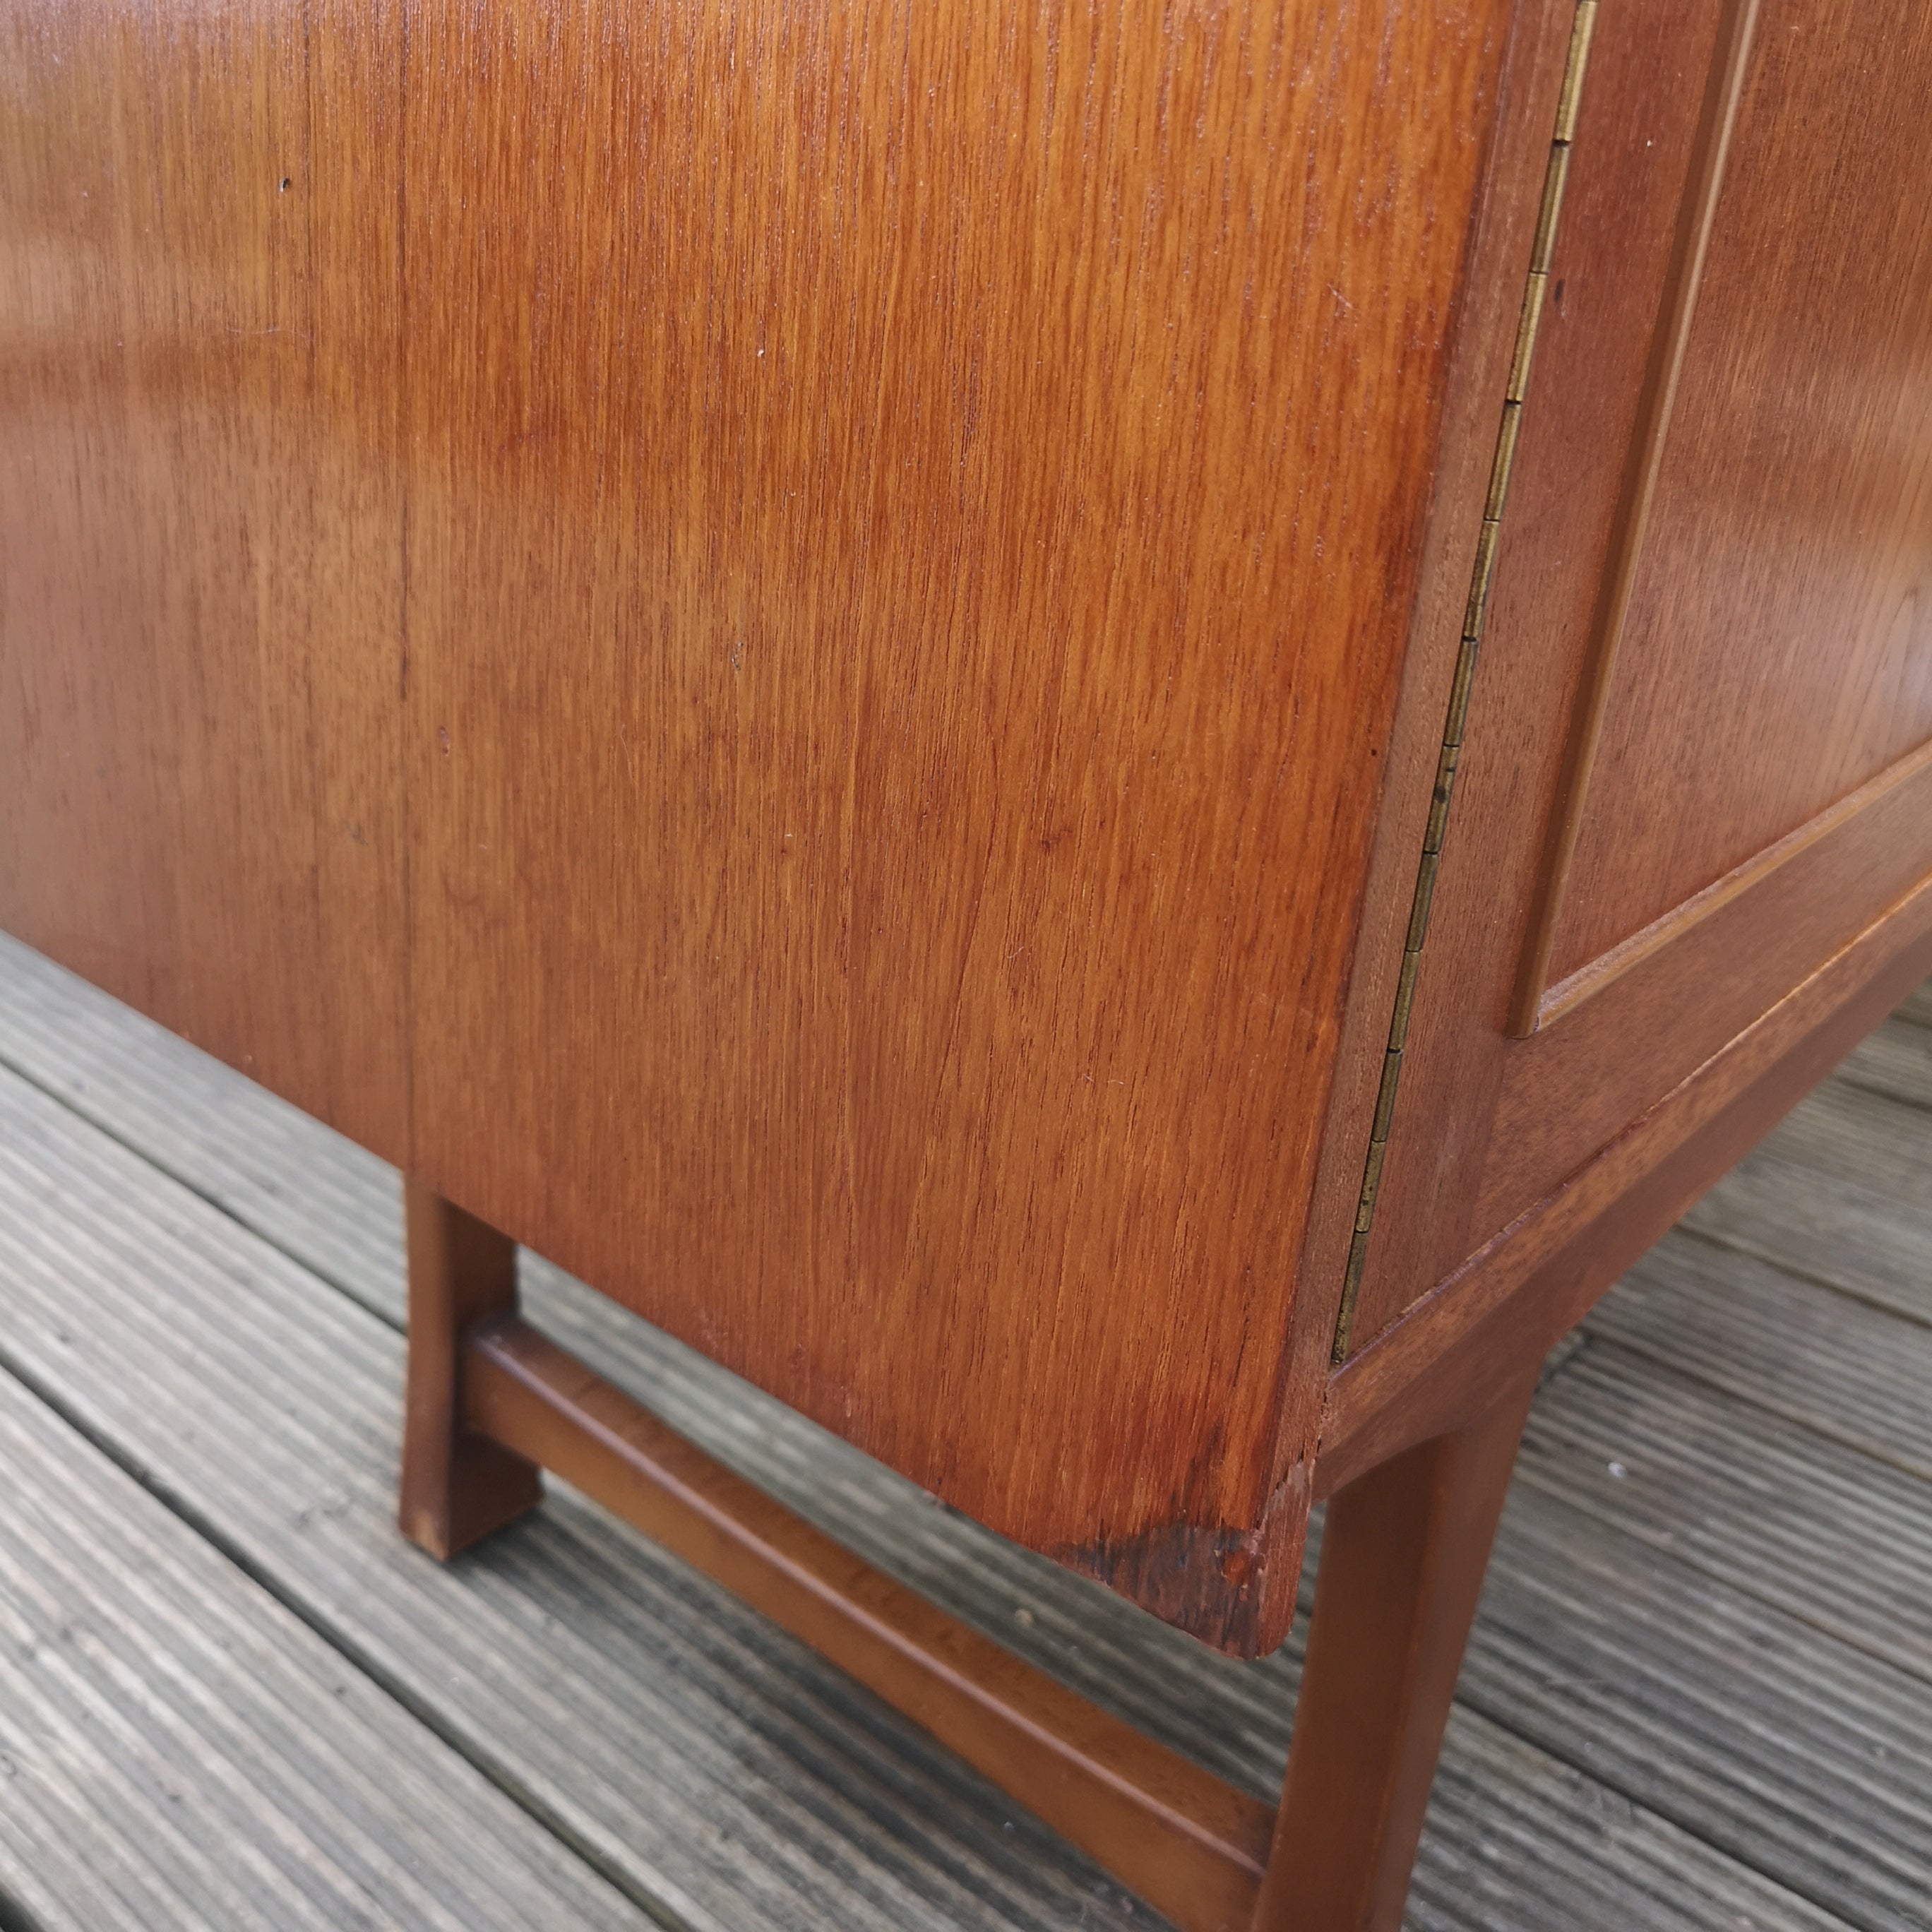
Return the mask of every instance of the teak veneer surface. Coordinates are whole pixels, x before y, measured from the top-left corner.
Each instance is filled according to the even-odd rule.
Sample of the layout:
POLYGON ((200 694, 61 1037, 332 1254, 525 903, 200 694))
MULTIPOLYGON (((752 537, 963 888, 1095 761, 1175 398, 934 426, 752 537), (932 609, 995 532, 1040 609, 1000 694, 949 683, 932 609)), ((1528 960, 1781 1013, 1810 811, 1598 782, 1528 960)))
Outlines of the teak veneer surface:
POLYGON ((1923 434, 1932 383, 1921 320, 1932 311, 1932 237, 1916 110, 1929 61, 1922 24, 1814 0, 1627 1, 1600 9, 1467 726, 1352 1340, 1358 1352, 1382 1336, 1420 1372, 1419 1333, 1502 1367, 1491 1294, 1570 1248, 1521 1346, 1580 1309, 1803 1090, 1774 1060, 1822 1072, 1841 1012, 1876 1012, 1932 922, 1932 640, 1921 616, 1932 579, 1923 434), (1758 1095, 1721 1136, 1703 1125, 1744 1093, 1758 1095), (1648 1189, 1657 1211, 1634 1220, 1611 1196, 1648 1189))
POLYGON ((398 701, 407 491, 399 452, 401 304, 394 32, 358 6, 323 4, 297 17, 267 7, 34 4, 0 7, 0 922, 393 1160, 408 1150, 410 1013, 404 950, 405 707, 398 701))
POLYGON ((1763 0, 1629 598, 1618 637, 1548 971, 1553 983, 1585 966, 1932 740, 1932 197, 1901 189, 1901 146, 1918 139, 1932 62, 1932 16, 1834 0, 1763 0))
POLYGON ((1310 1496, 1495 1396, 1923 966, 1932 916, 1932 638, 1924 626, 1931 246, 1920 124, 1928 29, 1850 0, 1486 0, 1121 7, 712 4, 263 5, 0 3, 0 923, 358 1138, 436 1198, 588 1280, 975 1515, 1233 1649, 1268 1648, 1288 1621, 1310 1496), (1437 872, 1418 869, 1442 772, 1454 783, 1437 872), (1450 703, 1468 624, 1481 634, 1466 720, 1450 703), (1558 100, 1596 21, 1586 88, 1558 100))
POLYGON ((999 1528, 1099 1568, 1196 1564, 1237 1586, 1267 1498, 1289 1316, 1412 603, 1454 334, 1514 12, 1505 0, 1342 10, 1264 0, 1140 21, 1119 8, 745 5, 322 8, 33 7, 4 10, 4 664, 0 920, 999 1528))
POLYGON ((1266 4, 1178 10, 1158 32, 1120 9, 860 7, 820 20, 776 6, 647 16, 616 4, 566 22, 545 4, 434 14, 410 33, 411 566, 410 943, 418 1174, 999 1528, 1088 1562, 1240 1567, 1265 1501, 1280 1370, 1428 495, 1429 455, 1508 10, 1490 1, 1388 14, 1266 4))

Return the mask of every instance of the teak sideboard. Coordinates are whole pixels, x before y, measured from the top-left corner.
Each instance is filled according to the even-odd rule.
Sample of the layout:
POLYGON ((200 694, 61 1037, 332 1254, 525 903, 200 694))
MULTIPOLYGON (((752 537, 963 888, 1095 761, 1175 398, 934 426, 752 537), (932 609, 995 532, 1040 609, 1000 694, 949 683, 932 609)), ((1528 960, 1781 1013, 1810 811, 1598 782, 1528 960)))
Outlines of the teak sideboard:
POLYGON ((1189 1930, 1395 1926, 1466 1630, 1539 1361, 1612 1279, 1932 964, 1932 9, 1827 0, 1178 0, 1163 5, 727 0, 4 2, 0 119, 0 923, 396 1162, 406 1174, 412 1298, 402 1526, 446 1556, 535 1502, 547 1466, 642 1523, 928 1724, 1189 1930), (1278 1814, 1137 1735, 860 1563, 573 1362, 518 1318, 512 1242, 528 1244, 971 1514, 1228 1651, 1264 1652, 1288 1629, 1310 1506, 1331 1497, 1292 1756, 1278 1814))

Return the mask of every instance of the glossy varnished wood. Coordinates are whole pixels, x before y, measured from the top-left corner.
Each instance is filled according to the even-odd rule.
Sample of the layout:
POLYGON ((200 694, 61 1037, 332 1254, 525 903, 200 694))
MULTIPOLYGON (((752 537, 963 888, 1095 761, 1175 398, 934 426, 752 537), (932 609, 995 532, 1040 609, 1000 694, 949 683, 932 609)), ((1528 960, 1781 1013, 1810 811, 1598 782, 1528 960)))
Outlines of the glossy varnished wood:
POLYGON ((1499 423, 1520 326, 1523 287, 1540 218, 1561 93, 1576 38, 1576 9, 1563 4, 1530 10, 1518 18, 1505 74, 1496 150, 1472 244, 1472 289, 1446 410, 1434 508, 1425 548, 1403 693, 1390 737, 1388 790, 1368 866, 1364 919, 1340 1040, 1336 1076, 1301 1261, 1272 1469, 1275 1496, 1300 1501, 1318 1477, 1324 1390, 1330 1373, 1367 1149, 1382 1079, 1415 882, 1463 631, 1472 567, 1498 446, 1499 423))
POLYGON ((543 1487, 533 1462, 473 1432, 465 1421, 464 1350, 470 1334, 485 1322, 514 1315, 517 1304, 516 1248, 501 1234, 412 1181, 404 1183, 408 1273, 408 1353, 398 1520, 403 1533, 440 1560, 447 1560, 541 1502, 543 1487))
POLYGON ((0 922, 394 1160, 406 1156, 408 1109, 400 704, 404 491, 398 458, 400 308, 394 27, 380 14, 326 1, 294 20, 268 8, 7 5, 0 14, 0 922))
MULTIPOLYGON (((1679 92, 1676 125, 1665 130, 1663 166, 1635 166, 1638 157, 1626 146, 1614 167, 1599 164, 1592 178, 1599 197, 1613 187, 1636 198, 1634 211, 1650 218, 1622 262, 1621 289, 1595 286, 1570 340, 1564 392, 1569 408, 1617 430, 1606 446, 1622 449, 1621 460, 1594 464, 1576 491, 1583 530, 1607 515, 1607 536, 1586 550, 1599 574, 1567 587, 1589 596, 1588 619, 1565 672, 1576 681, 1567 730, 1558 736, 1562 762, 1538 875, 1510 1029, 1517 1036, 1534 1032, 1556 1004, 1548 989, 1551 955, 1601 728, 1606 692, 1616 665, 1653 508, 1666 436, 1684 370, 1756 27, 1758 0, 1727 0, 1699 22, 1712 33, 1692 39, 1705 68, 1701 103, 1679 92)), ((1610 105, 1628 112, 1633 105, 1626 66, 1610 105)), ((1645 160, 1658 143, 1654 134, 1645 140, 1645 160)))
MULTIPOLYGON (((1104 1578, 1210 1640, 1244 1650, 1279 1639, 1310 1495, 1364 1465, 1348 1370, 1324 1405, 1343 1258, 1571 8, 1484 0, 1373 19, 1257 0, 1156 23, 1073 11, 547 8, 10 15, 1 914, 10 924, 983 1519, 1104 1578)), ((1355 1334, 1391 1404, 1432 1350, 1448 1427, 1490 1392, 1453 1366, 1555 1267, 1700 1182, 1683 1150, 1868 995, 1923 932, 1918 469, 1909 434, 1921 386, 1910 331, 1820 329, 1829 302, 1923 297, 1922 197, 1867 196, 1857 243, 1815 239, 1840 191, 1822 165, 1853 124, 1909 179, 1898 70, 1855 104, 1880 29, 1832 4, 1792 55, 1798 0, 1613 9, 1572 154, 1559 244, 1355 1334), (1667 632, 1719 658, 1778 518, 1826 506, 1778 553, 1748 754, 1780 766, 1687 828, 1667 632), (1691 910, 1642 956, 1522 1020, 1524 963, 1566 919, 1691 910), (1751 470, 1722 556, 1693 556, 1719 471, 1751 470), (1738 459, 1788 436, 1817 366, 1835 437, 1738 459), (1808 640, 1835 631, 1844 706, 1805 698, 1808 640), (1736 104, 1706 252, 1685 248, 1736 104), (1728 388, 1726 314, 1766 404, 1728 388), (1876 506, 1868 555, 1832 506, 1876 506)))
POLYGON ((1915 112, 1928 32, 1835 0, 1631 0, 1608 11, 1582 118, 1550 139, 1563 46, 1587 44, 1592 8, 1492 0, 1353 11, 1280 0, 1173 10, 782 4, 383 8, 40 13, 21 0, 4 17, 0 670, 0 918, 405 1166, 412 1296, 403 1526, 446 1556, 528 1508, 544 1463, 650 1527, 1004 1778, 1186 1924, 1312 1928, 1393 1925, 1535 1360, 1932 957, 1932 650, 1923 621, 1932 256, 1915 112), (1232 1651, 1266 1649, 1288 1628, 1310 1498, 1335 1494, 1300 1726, 1267 1878, 1264 1811, 1016 1664, 677 1438, 516 1320, 513 1238, 568 1265, 952 1501, 1232 1651), (1348 1350, 1336 1337, 1345 1250, 1369 1259, 1348 1350), (1446 689, 1484 633, 1467 727, 1446 689), (1557 252, 1522 293, 1532 230, 1557 252), (1432 839, 1465 754, 1438 877, 1432 839))
POLYGON ((1568 7, 1536 8, 1502 147, 1510 0, 1358 14, 1274 0, 1142 20, 1122 10, 718 7, 312 10, 34 10, 9 11, 5 667, 6 923, 991 1522, 1238 1646, 1277 1638, 1288 1612, 1319 1377, 1289 1372, 1288 1336, 1438 459, 1458 502, 1467 398, 1446 418, 1457 325, 1486 368, 1532 188, 1515 166, 1568 7), (1484 196, 1505 221, 1472 252, 1484 196))
POLYGON ((1932 966, 1932 885, 1928 886, 1780 1001, 1712 1061, 1616 1138, 1563 1188, 1554 1190, 1361 1347, 1330 1380, 1316 1489, 1323 1494, 1345 1486, 1408 1447, 1454 1427, 1491 1398, 1499 1382, 1532 1365, 1590 1309, 1618 1274, 1751 1148, 1932 966))
POLYGON ((1255 1917, 1255 1932, 1398 1932, 1449 1708, 1536 1380, 1519 1370, 1516 1382, 1450 1434, 1419 1443, 1342 1489, 1330 1508, 1285 1786, 1272 1852, 1255 1917))
POLYGON ((1593 620, 1628 480, 1629 458, 1699 145, 1700 124, 1725 9, 1717 0, 1692 8, 1632 2, 1600 16, 1566 182, 1563 220, 1496 559, 1452 817, 1448 826, 1388 1155, 1388 1191, 1380 1201, 1352 1328, 1358 1347, 1461 1265, 1489 1235, 1473 1214, 1496 1109, 1519 975, 1536 916, 1538 886, 1564 769, 1568 724, 1589 662, 1593 620), (1537 560, 1570 557, 1574 573, 1556 578, 1537 560), (1592 234, 1615 242, 1601 251, 1576 238, 1592 234), (1613 460, 1581 461, 1584 450, 1614 453, 1613 460))
POLYGON ((1486 148, 1507 12, 1496 0, 1376 17, 1258 2, 1222 13, 1181 8, 1157 32, 1112 9, 592 10, 430 8, 411 25, 406 255, 410 305, 411 968, 416 1000, 416 1162, 425 1179, 992 1523, 1248 1643, 1259 1610, 1225 1599, 1256 1576, 1281 1358, 1415 568, 1466 229, 1486 148))
POLYGON ((1932 738, 1932 200, 1911 188, 1932 52, 1932 19, 1871 10, 1846 0, 1761 0, 1673 404, 1658 430, 1661 458, 1584 794, 1549 971, 1558 982, 1798 829, 1932 738))
POLYGON ((1244 1932, 1251 1922, 1272 1823, 1268 1808, 1111 1716, 870 1565, 688 1442, 520 1320, 508 1316, 477 1330, 461 1351, 465 1423, 497 1448, 551 1468, 752 1604, 936 1734, 1141 1894, 1186 1932, 1244 1932))
MULTIPOLYGON (((1447 1430, 1353 1477, 1331 1504, 1286 1784, 1276 1814, 1058 1684, 873 1567, 700 1449, 520 1318, 511 1293, 489 1294, 501 1311, 452 1336, 446 1323, 424 1328, 453 1253, 466 1256, 473 1300, 497 1282, 484 1228, 411 1190, 411 1454, 427 1467, 417 1389, 460 1382, 460 1412, 436 1418, 459 1430, 475 1477, 479 1451, 556 1472, 767 1614, 928 1728, 1190 1932, 1396 1932, 1461 1659, 1536 1378, 1533 1365, 1447 1430)), ((516 1484, 496 1482, 490 1493, 518 1507, 516 1484)))
MULTIPOLYGON (((1624 6, 1601 16, 1492 590, 1487 630, 1355 1331, 1358 1346, 1413 1308, 1442 1348, 1486 1321, 1498 1284, 1524 1282, 1574 1240, 1569 1319, 1614 1275, 1610 1252, 1635 1253, 1722 1165, 1696 1168, 1704 1124, 1757 1082, 1923 935, 1932 857, 1932 779, 1914 706, 1930 658, 1916 614, 1925 565, 1909 425, 1930 392, 1906 323, 1928 301, 1919 148, 1904 107, 1926 57, 1888 21, 1839 8, 1711 3, 1690 10, 1624 6), (1610 876, 1604 866, 1668 892, 1660 922, 1631 935, 1656 908, 1604 886, 1607 952, 1580 969, 1561 927, 1610 876), (1840 201, 1868 247, 1785 248, 1840 201), (1644 766, 1609 722, 1625 702, 1659 707, 1644 766), (1653 1162, 1669 1172, 1641 1228, 1618 1190, 1643 1191, 1653 1162), (1613 860, 1590 842, 1593 797, 1622 826, 1613 860), (1855 194, 1837 154, 1854 121, 1867 190, 1855 194), (1600 1265, 1584 1255, 1592 1217, 1616 1210, 1600 1265), (1709 707, 1740 678, 1756 695, 1721 720, 1709 707), (1563 827, 1578 795, 1586 802, 1572 862, 1563 827), (1538 947, 1554 907, 1559 940, 1544 969, 1538 947), (1714 507, 1695 508, 1694 470, 1714 507), (1696 804, 1727 786, 1724 810, 1696 804), (1677 436, 1702 453, 1687 468, 1677 436)), ((1776 1118, 1770 1101, 1754 1126, 1737 1125, 1730 1159, 1776 1118)))

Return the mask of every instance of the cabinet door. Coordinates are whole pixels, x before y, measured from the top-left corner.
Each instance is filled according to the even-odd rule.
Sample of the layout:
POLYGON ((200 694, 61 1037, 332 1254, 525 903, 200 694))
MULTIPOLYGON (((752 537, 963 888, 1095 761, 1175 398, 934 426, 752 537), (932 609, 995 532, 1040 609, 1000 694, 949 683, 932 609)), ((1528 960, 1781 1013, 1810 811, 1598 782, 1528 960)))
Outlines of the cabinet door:
POLYGON ((1358 1347, 1514 1222, 1551 1202, 1640 1121, 1690 1125, 1928 926, 1932 859, 1932 176, 1922 140, 1932 16, 1842 0, 1629 0, 1601 10, 1541 336, 1495 566, 1491 608, 1353 1338, 1358 1347))

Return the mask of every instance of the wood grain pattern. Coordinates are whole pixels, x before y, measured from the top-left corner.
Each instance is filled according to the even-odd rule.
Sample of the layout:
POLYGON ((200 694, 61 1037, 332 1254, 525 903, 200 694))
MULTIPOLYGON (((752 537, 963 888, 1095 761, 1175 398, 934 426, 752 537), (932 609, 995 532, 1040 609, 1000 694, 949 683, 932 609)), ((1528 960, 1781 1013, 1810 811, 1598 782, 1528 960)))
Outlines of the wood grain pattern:
POLYGON ((1932 966, 1932 882, 1929 880, 1630 1125, 1570 1181, 1537 1202, 1362 1348, 1330 1380, 1317 1492, 1344 1485, 1412 1444, 1454 1426, 1515 1371, 1538 1361, 1590 1309, 1615 1279, 1752 1147, 1932 966))
POLYGON ((1628 969, 1600 992, 1511 1051, 1496 1097, 1494 1122, 1474 1206, 1477 1222, 1497 1226, 1659 1101, 1658 1088, 1670 1070, 1698 1070, 1723 1054, 1737 1034, 1740 1016, 1764 1014, 1809 977, 1814 966, 1864 938, 1868 947, 1897 911, 1900 937, 1916 928, 1908 908, 1932 868, 1932 766, 1928 766, 1819 842, 1628 969), (1568 1096, 1561 1121, 1547 1119, 1551 1094, 1568 1096), (1642 1056, 1624 1050, 1634 1030, 1646 1043, 1642 1056))
POLYGON ((6 6, 0 20, 0 922, 394 1160, 407 1149, 399 680, 403 496, 396 454, 398 302, 393 34, 381 20, 321 0, 300 34, 269 8, 6 6))
POLYGON ((766 1614, 920 1724, 1088 1852, 1186 1932, 1248 1932, 1274 1820, 1270 1808, 1091 1704, 862 1560, 704 1452, 520 1320, 509 1316, 476 1331, 461 1355, 466 1421, 486 1440, 558 1473, 766 1614))
MULTIPOLYGON (((1496 568, 1490 618, 1356 1324, 1361 1341, 1416 1309, 1440 1348, 1474 1348, 1492 1287, 1552 1265, 1544 1236, 1562 1226, 1588 1276, 1586 1228, 1657 1157, 1679 1176, 1655 1191, 1651 1226, 1622 1216, 1613 1244, 1654 1240, 1698 1182, 1675 1148, 1772 1036, 1828 1018, 1826 986, 1857 980, 1921 933, 1932 848, 1913 709, 1926 658, 1913 614, 1927 560, 1910 427, 1929 390, 1904 322, 1932 300, 1932 256, 1921 250, 1922 152, 1904 104, 1924 58, 1912 40, 1880 56, 1884 22, 1835 7, 1766 6, 1746 63, 1733 142, 1633 592, 1631 624, 1660 626, 1656 644, 1616 664, 1610 704, 1640 662, 1718 662, 1758 695, 1721 718, 1708 692, 1684 693, 1681 725, 1658 714, 1651 765, 1624 768, 1605 749, 1592 780, 1624 798, 1621 876, 1676 878, 1672 854, 1750 826, 1745 863, 1819 806, 1832 808, 1875 764, 1894 772, 1788 848, 1670 923, 1526 1040, 1510 1039, 1518 972, 1531 946, 1564 790, 1567 742, 1587 692, 1610 561, 1646 464, 1642 428, 1710 111, 1723 100, 1724 47, 1744 14, 1718 0, 1692 10, 1619 7, 1600 20, 1538 359, 1496 568), (1731 421, 1736 447, 1699 446, 1712 514, 1697 509, 1672 440, 1706 416, 1731 421), (1809 232, 1834 196, 1868 246, 1786 253, 1782 225, 1809 232), (1862 193, 1839 168, 1837 131, 1858 120, 1862 193), (1720 766, 1738 799, 1731 818, 1708 803, 1720 766), (1721 551, 1697 548, 1730 513, 1744 506, 1721 551), (1834 347, 1825 320, 1837 305, 1852 316, 1834 347), (1870 98, 1862 76, 1890 62, 1886 87, 1870 98)), ((1594 860, 1580 856, 1570 891, 1589 896, 1594 860)), ((1670 906, 1710 882, 1685 872, 1670 906)))
POLYGON ((402 1533, 440 1560, 447 1561, 541 1502, 544 1488, 537 1466, 475 1433, 466 1424, 465 1347, 470 1333, 485 1322, 514 1316, 517 1304, 516 1249, 503 1236, 412 1182, 404 1183, 408 1264, 408 1353, 398 1517, 402 1533))
POLYGON ((1504 74, 1496 152, 1472 243, 1471 304, 1459 337, 1409 655, 1388 752, 1387 793, 1369 863, 1362 929, 1350 986, 1297 1296, 1273 1477, 1280 1495, 1304 1482, 1318 1450, 1319 1405, 1306 1395, 1325 1384, 1340 1324, 1367 1150, 1372 1138, 1417 882, 1463 638, 1471 584, 1498 452, 1503 406, 1520 330, 1523 291, 1540 222, 1561 95, 1576 46, 1576 8, 1556 4, 1534 10, 1519 18, 1504 74))
POLYGON ((1567 178, 1563 216, 1493 571, 1486 622, 1420 974, 1378 1211, 1352 1328, 1359 1346, 1458 1268, 1496 1230, 1478 1228, 1474 1214, 1501 1078, 1512 987, 1534 908, 1544 835, 1563 776, 1564 731, 1586 662, 1599 588, 1616 531, 1622 466, 1585 453, 1625 451, 1633 435, 1688 178, 1724 1, 1630 0, 1598 16, 1567 178))
POLYGON ((1537 1378, 1533 1370, 1465 1427, 1399 1455, 1336 1496, 1326 1522, 1301 1688, 1274 1846, 1254 1920, 1255 1932, 1400 1932, 1444 1730, 1537 1378))
MULTIPOLYGON (((1377 1036, 1570 8, 0 7, 0 919, 986 1522, 1105 1579, 1215 1642, 1253 1650, 1292 1610, 1296 1543, 1348 1391, 1439 1354, 1436 1408, 1484 1394, 1471 1336, 1515 1306, 1520 1342, 1918 940, 1932 864, 1922 773, 1865 800, 1525 1044, 1508 1024, 1730 0, 1610 11, 1573 155, 1358 1335, 1396 1338, 1323 1409, 1377 1036)), ((1922 445, 1931 374, 1911 325, 1932 293, 1912 78, 1920 44, 1844 0, 1766 0, 1552 964, 1671 908, 1875 772, 1930 730, 1922 445)))
MULTIPOLYGON (((1798 860, 1838 868, 1874 838, 1874 821, 1882 821, 1921 804, 1932 762, 1932 739, 1862 785, 1629 938, 1576 970, 1535 1000, 1529 1030, 1552 1023, 1664 947, 1682 940, 1693 928, 1749 892, 1760 904, 1768 899, 1770 874, 1798 860), (1895 790, 1907 794, 1911 802, 1889 796, 1895 790)), ((1844 895, 1828 890, 1816 896, 1828 903, 1844 895)), ((1895 841, 1910 865, 1910 842, 1895 841)))
MULTIPOLYGON (((1634 396, 1610 394, 1630 412, 1630 430, 1621 464, 1599 465, 1598 490, 1616 477, 1610 526, 1563 746, 1562 767, 1510 1028, 1518 1036, 1533 1032, 1546 1014, 1551 954, 1618 654, 1652 512, 1657 506, 1658 472, 1690 344, 1716 212, 1725 177, 1759 17, 1759 0, 1729 0, 1716 14, 1700 107, 1673 131, 1689 142, 1689 163, 1675 207, 1668 256, 1658 259, 1659 286, 1640 272, 1630 296, 1645 310, 1656 303, 1654 324, 1599 341, 1614 359, 1604 374, 1639 372, 1634 396)), ((1652 215, 1667 212, 1653 202, 1652 215)))
POLYGON ((1257 1531, 1274 1488, 1283 1357, 1506 52, 1514 0, 1394 10, 1253 0, 1138 18, 1121 9, 718 4, 310 8, 46 9, 10 0, 5 146, 6 536, 0 920, 1000 1527, 1160 1600, 1231 1596, 1252 1642, 1257 1531))
POLYGON ((1555 937, 1550 978, 1566 977, 1932 739, 1932 200, 1915 190, 1932 19, 1874 11, 1850 0, 1764 0, 1689 338, 1555 937))
POLYGON ((1426 500, 1426 470, 1507 14, 1496 0, 1384 16, 1257 3, 1179 10, 1156 33, 1112 10, 737 8, 679 14, 429 8, 411 23, 409 160, 412 968, 416 1001, 416 1163, 430 1184, 1004 1531, 1110 1574, 1204 1575, 1223 1598, 1255 1569, 1280 1358, 1426 500))

